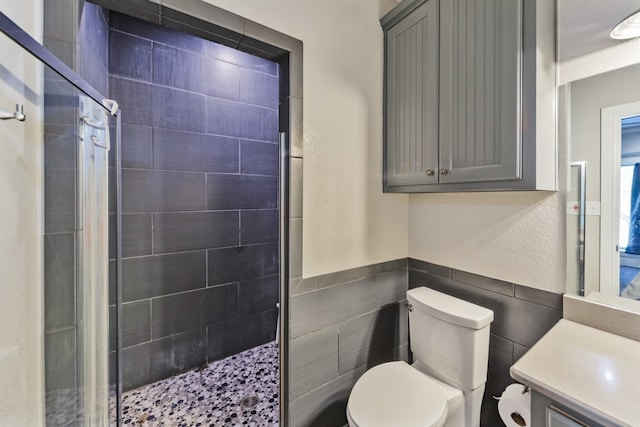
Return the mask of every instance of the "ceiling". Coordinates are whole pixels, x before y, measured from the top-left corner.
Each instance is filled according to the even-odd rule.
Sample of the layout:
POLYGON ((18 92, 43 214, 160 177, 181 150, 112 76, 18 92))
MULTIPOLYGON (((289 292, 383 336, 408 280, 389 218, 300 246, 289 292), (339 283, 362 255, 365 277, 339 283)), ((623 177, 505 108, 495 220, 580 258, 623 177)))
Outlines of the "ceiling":
POLYGON ((558 0, 558 60, 561 62, 625 42, 611 39, 608 35, 612 28, 628 16, 640 9, 640 0, 558 0))

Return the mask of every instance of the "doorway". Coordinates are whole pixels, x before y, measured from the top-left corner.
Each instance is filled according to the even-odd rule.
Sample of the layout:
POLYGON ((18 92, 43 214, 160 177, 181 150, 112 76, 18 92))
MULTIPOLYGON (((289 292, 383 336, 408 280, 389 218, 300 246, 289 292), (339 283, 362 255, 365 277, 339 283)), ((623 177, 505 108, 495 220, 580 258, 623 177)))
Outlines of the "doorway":
MULTIPOLYGON (((602 143, 601 162, 601 264, 600 291, 605 294, 629 297, 633 299, 640 298, 640 276, 636 279, 640 270, 640 257, 634 252, 640 252, 634 248, 635 237, 630 232, 634 227, 632 216, 640 211, 634 211, 632 200, 635 164, 640 160, 640 154, 635 147, 635 137, 640 136, 638 132, 638 118, 640 114, 640 101, 601 109, 601 139, 602 143), (634 297, 637 288, 638 297, 634 297)), ((640 172, 637 179, 640 181, 640 172)), ((636 191, 640 190, 637 186, 636 191)))

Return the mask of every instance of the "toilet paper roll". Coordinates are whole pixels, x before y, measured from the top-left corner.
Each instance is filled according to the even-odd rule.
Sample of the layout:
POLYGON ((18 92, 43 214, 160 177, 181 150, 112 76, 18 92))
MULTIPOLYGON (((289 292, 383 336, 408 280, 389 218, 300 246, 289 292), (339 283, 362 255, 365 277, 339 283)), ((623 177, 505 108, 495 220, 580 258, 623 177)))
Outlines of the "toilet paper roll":
POLYGON ((498 411, 501 418, 507 427, 530 427, 531 417, 530 411, 531 405, 531 393, 521 384, 512 384, 507 386, 498 403, 498 411))

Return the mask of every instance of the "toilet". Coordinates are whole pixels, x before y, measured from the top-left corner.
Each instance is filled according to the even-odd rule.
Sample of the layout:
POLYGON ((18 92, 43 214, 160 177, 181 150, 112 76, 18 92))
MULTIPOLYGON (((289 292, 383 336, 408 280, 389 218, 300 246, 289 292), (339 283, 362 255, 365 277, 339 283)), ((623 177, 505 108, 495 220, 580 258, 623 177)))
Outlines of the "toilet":
POLYGON ((425 287, 420 287, 407 291, 410 343, 415 362, 411 365, 401 361, 383 363, 365 372, 352 389, 347 406, 347 418, 350 427, 479 427, 481 406, 487 375, 490 324, 493 320, 493 311, 425 287))

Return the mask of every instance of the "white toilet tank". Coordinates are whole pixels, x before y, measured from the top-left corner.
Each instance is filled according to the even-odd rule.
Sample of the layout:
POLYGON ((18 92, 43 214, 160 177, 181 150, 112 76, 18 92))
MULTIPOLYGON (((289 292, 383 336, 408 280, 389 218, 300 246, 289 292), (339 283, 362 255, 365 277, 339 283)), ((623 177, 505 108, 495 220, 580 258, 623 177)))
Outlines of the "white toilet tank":
POLYGON ((425 287, 408 290, 407 299, 411 306, 409 314, 409 325, 411 349, 415 360, 420 362, 431 373, 450 385, 473 390, 485 384, 487 376, 488 354, 490 324, 493 320, 493 312, 488 309, 425 287))

